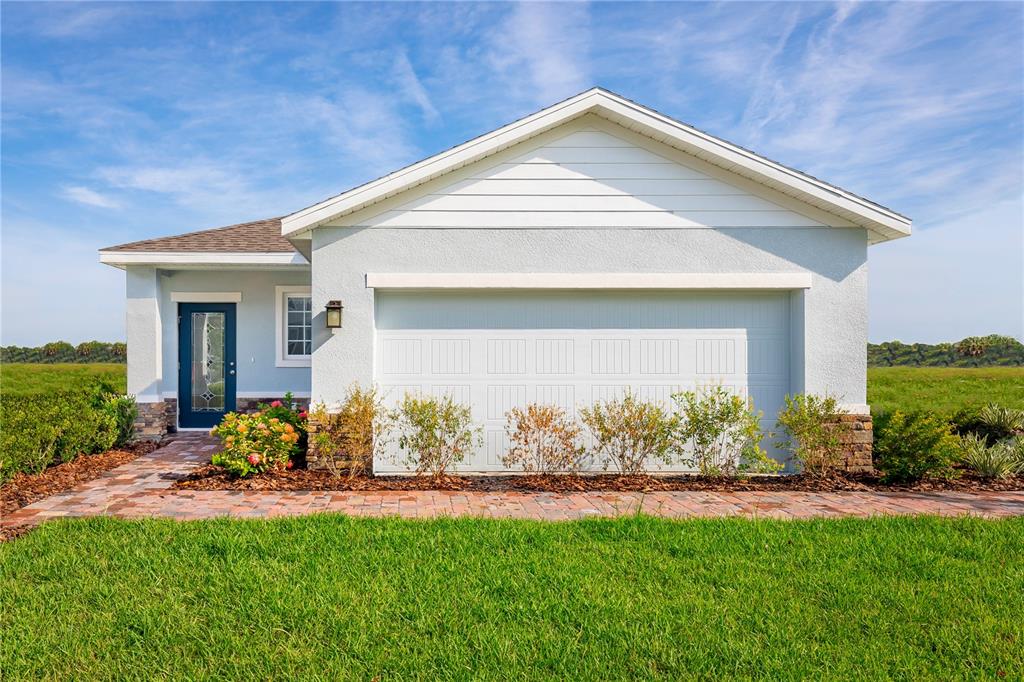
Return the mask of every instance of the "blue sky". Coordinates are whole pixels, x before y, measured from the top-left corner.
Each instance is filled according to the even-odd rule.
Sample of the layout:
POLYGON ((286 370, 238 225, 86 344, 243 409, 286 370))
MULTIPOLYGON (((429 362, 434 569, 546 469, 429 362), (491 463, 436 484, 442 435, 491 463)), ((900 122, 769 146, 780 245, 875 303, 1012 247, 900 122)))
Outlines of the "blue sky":
POLYGON ((870 249, 871 340, 938 341, 991 332, 1024 336, 1024 5, 1017 3, 909 3, 789 4, 205 4, 2 3, 2 344, 32 345, 60 338, 71 341, 123 339, 123 272, 97 264, 98 247, 139 239, 285 214, 439 151, 597 84, 914 217, 915 236, 870 249))

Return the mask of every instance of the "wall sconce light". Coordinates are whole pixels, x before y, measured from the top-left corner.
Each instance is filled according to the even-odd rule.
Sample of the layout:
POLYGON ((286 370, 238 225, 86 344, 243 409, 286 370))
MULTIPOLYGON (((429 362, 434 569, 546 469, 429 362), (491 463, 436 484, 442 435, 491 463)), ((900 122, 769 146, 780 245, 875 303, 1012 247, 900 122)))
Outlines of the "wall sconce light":
POLYGON ((326 327, 329 329, 341 328, 342 324, 342 314, 343 306, 340 300, 330 300, 326 306, 326 327))

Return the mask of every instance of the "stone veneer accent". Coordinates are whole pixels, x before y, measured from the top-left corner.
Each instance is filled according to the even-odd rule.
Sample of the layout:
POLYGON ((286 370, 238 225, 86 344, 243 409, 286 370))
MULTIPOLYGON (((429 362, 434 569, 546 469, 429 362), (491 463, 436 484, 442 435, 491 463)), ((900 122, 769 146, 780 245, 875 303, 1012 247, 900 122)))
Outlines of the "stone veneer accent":
MULTIPOLYGON (((269 404, 276 400, 284 401, 284 395, 277 396, 239 399, 236 400, 236 412, 249 413, 257 411, 259 403, 269 404)), ((310 400, 309 398, 293 398, 293 402, 303 409, 308 411, 310 400)))
POLYGON ((873 422, 870 414, 843 414, 839 421, 848 427, 841 435, 841 441, 844 445, 843 460, 843 470, 853 473, 873 472, 873 422))
POLYGON ((159 440, 168 433, 177 432, 177 399, 169 398, 160 402, 142 403, 137 404, 138 413, 135 422, 135 438, 143 440, 159 440))
MULTIPOLYGON (((306 466, 310 469, 325 469, 329 467, 326 460, 321 458, 315 447, 314 436, 319 427, 318 423, 311 419, 307 422, 307 429, 309 436, 306 457, 306 466)), ((371 459, 365 461, 342 457, 336 457, 333 464, 338 470, 349 471, 357 469, 369 474, 373 472, 373 463, 371 459)))
MULTIPOLYGON (((142 440, 159 440, 168 433, 173 433, 177 431, 177 400, 173 398, 167 398, 160 402, 146 403, 137 403, 138 413, 135 423, 135 437, 142 440)), ((256 411, 258 404, 263 403, 269 404, 275 400, 284 400, 282 395, 269 397, 238 399, 236 403, 236 411, 248 413, 256 411)), ((304 409, 308 409, 309 398, 293 398, 294 402, 304 409)))

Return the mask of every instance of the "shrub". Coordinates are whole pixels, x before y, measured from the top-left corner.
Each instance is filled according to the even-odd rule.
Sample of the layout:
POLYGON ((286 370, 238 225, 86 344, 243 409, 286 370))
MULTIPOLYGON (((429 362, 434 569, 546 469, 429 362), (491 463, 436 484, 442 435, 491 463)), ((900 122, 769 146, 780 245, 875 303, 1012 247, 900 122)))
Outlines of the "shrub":
POLYGON ((952 465, 956 459, 958 442, 946 420, 930 412, 917 412, 908 414, 898 411, 893 413, 887 424, 876 433, 874 448, 876 466, 883 473, 885 481, 901 483, 918 481, 926 477, 947 477, 953 474, 952 465))
POLYGON ((102 452, 114 447, 121 447, 128 443, 134 435, 134 424, 137 414, 137 406, 134 396, 125 396, 118 394, 110 384, 100 380, 91 388, 91 406, 98 413, 95 426, 93 452, 102 452))
POLYGON ((350 462, 349 472, 352 476, 362 472, 366 464, 373 461, 375 456, 383 452, 388 442, 393 420, 389 411, 384 408, 377 388, 363 389, 356 383, 348 389, 338 412, 330 413, 323 404, 314 406, 310 413, 310 421, 317 425, 311 439, 319 459, 334 476, 339 476, 337 463, 340 458, 350 462))
POLYGON ((275 418, 292 426, 299 435, 299 439, 295 444, 295 455, 304 452, 307 444, 307 422, 308 414, 294 400, 292 393, 288 391, 282 400, 274 400, 270 404, 262 403, 257 404, 257 410, 268 419, 275 418))
POLYGON ((229 413, 210 433, 222 439, 223 450, 212 457, 212 464, 222 467, 234 476, 245 477, 253 473, 262 473, 273 468, 281 469, 286 467, 291 456, 296 453, 300 435, 297 429, 289 423, 277 417, 270 417, 260 411, 250 414, 229 413))
POLYGON ((396 425, 399 431, 399 446, 406 454, 404 462, 419 475, 429 472, 434 478, 444 476, 449 468, 464 460, 466 454, 474 445, 482 442, 479 427, 471 426, 471 412, 468 407, 458 404, 448 395, 441 398, 406 395, 397 410, 396 425))
POLYGON ((834 474, 842 462, 843 447, 842 435, 847 425, 840 421, 843 413, 834 397, 809 394, 798 394, 785 396, 785 406, 778 416, 777 425, 783 429, 786 437, 775 446, 788 450, 802 472, 815 476, 828 476, 834 474))
POLYGON ((565 471, 574 472, 581 468, 584 449, 579 443, 580 427, 568 418, 565 411, 557 406, 530 404, 525 409, 513 408, 507 415, 506 431, 512 443, 510 450, 502 459, 506 467, 521 466, 524 471, 548 474, 565 471))
POLYGON ((1001 441, 989 447, 985 438, 975 434, 969 434, 960 438, 960 452, 961 462, 981 478, 994 479, 1004 479, 1024 471, 1024 440, 1017 439, 1001 441))
POLYGON ((762 473, 777 471, 781 466, 769 457, 760 444, 764 436, 760 428, 761 413, 754 411, 750 402, 720 386, 715 386, 699 392, 689 391, 672 395, 682 414, 676 434, 675 450, 682 460, 706 476, 734 476, 743 472, 762 473), (685 453, 689 445, 689 456, 685 453))
POLYGON ((633 475, 645 473, 648 460, 657 459, 667 463, 671 461, 670 451, 677 420, 661 406, 639 400, 627 392, 622 398, 595 403, 591 408, 585 408, 580 411, 582 420, 592 435, 596 454, 602 459, 605 470, 613 463, 622 474, 633 475))
POLYGON ((138 410, 135 397, 115 394, 109 394, 104 398, 102 409, 107 412, 113 420, 115 437, 112 447, 121 447, 132 441, 134 436, 135 422, 138 410))
POLYGON ((59 391, 27 396, 4 396, 0 401, 0 482, 6 481, 17 473, 38 473, 54 463, 69 461, 82 454, 93 454, 123 443, 123 438, 129 438, 134 420, 134 399, 123 397, 111 392, 106 385, 98 384, 72 391, 59 391))

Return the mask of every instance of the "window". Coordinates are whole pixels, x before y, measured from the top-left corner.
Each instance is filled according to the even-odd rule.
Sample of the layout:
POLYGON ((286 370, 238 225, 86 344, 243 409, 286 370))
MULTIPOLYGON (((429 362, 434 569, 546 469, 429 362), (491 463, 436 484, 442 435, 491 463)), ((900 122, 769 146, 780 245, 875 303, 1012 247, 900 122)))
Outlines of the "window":
POLYGON ((311 318, 311 296, 302 294, 286 294, 286 358, 310 356, 311 352, 311 333, 312 329, 311 318))
POLYGON ((312 350, 312 310, 310 286, 276 286, 275 290, 276 298, 275 304, 276 314, 276 367, 309 367, 312 350))

